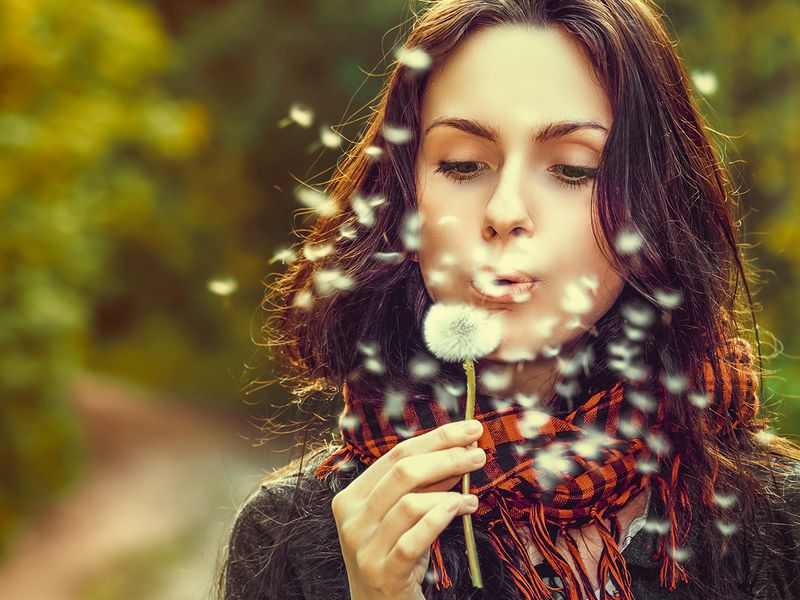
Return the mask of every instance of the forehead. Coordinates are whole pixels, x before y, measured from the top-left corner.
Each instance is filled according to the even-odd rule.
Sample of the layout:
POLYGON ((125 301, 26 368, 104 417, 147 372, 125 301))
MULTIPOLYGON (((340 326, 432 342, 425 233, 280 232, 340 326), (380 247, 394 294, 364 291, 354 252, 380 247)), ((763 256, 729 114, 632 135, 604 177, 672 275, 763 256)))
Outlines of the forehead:
POLYGON ((578 43, 559 27, 535 28, 516 25, 500 25, 473 32, 451 52, 432 74, 425 91, 422 107, 422 130, 433 120, 445 116, 470 116, 512 127, 555 120, 590 120, 611 124, 611 109, 609 100, 595 77, 591 64, 578 43))

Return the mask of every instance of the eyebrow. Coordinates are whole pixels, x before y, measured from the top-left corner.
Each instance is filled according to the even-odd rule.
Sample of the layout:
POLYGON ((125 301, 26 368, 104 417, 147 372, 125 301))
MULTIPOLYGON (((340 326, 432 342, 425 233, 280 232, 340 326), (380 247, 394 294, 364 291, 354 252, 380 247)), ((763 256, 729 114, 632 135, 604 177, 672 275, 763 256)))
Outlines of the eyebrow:
MULTIPOLYGON (((600 123, 590 120, 582 121, 558 121, 546 123, 538 128, 532 136, 532 142, 542 144, 548 141, 566 136, 575 131, 586 129, 599 130, 607 133, 609 129, 600 123)), ((425 130, 426 135, 432 130, 439 127, 452 127, 472 135, 483 138, 496 143, 500 136, 496 129, 481 122, 462 118, 436 118, 425 130)))

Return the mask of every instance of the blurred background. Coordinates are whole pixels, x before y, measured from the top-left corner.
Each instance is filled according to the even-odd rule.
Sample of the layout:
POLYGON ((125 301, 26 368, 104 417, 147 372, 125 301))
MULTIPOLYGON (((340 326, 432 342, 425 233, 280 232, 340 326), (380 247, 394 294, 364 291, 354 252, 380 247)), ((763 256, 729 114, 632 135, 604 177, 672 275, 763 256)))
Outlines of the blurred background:
MULTIPOLYGON (((207 598, 219 554, 236 510, 264 474, 290 460, 285 438, 260 441, 259 424, 287 400, 279 389, 259 384, 271 371, 266 355, 253 341, 260 335, 263 282, 282 266, 280 251, 291 242, 298 181, 317 183, 359 133, 392 55, 409 12, 406 0, 82 0, 4 0, 0 5, 0 464, 0 599, 154 600, 207 598)), ((740 201, 747 258, 762 272, 763 285, 756 287, 762 341, 772 370, 762 401, 780 414, 779 432, 800 434, 800 185, 791 172, 800 159, 800 5, 794 0, 661 0, 709 124, 732 139, 719 138, 743 194, 740 201)))

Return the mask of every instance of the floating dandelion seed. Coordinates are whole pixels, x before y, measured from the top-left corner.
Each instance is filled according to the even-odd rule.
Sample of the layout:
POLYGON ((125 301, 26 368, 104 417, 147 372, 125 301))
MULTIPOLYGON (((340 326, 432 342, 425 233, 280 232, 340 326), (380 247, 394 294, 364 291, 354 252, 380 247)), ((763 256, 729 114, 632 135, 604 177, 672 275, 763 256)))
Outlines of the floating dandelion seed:
POLYGON ((357 415, 349 414, 348 415, 344 415, 339 418, 339 425, 341 430, 354 431, 360 430, 361 422, 357 415))
POLYGON ((496 398, 491 398, 490 402, 492 406, 495 411, 502 411, 510 409, 513 407, 513 402, 506 399, 496 398))
POLYGON ((327 217, 336 213, 336 206, 334 200, 325 194, 312 188, 300 187, 295 190, 295 195, 298 201, 303 205, 311 209, 321 217, 327 217))
POLYGON ((422 216, 416 211, 412 211, 405 215, 402 231, 402 239, 404 247, 407 251, 414 251, 420 248, 420 237, 422 220, 422 216))
POLYGON ((409 439, 416 436, 419 429, 413 426, 396 425, 394 429, 399 436, 404 439, 409 439))
POLYGON ((723 535, 730 536, 734 534, 739 528, 737 523, 718 520, 716 520, 715 523, 718 529, 723 535))
POLYGON ((558 382, 555 386, 555 390, 557 394, 563 397, 568 398, 573 398, 579 391, 579 385, 576 380, 572 379, 573 380, 558 382))
POLYGON ((542 355, 546 358, 554 358, 559 354, 561 350, 561 346, 546 345, 542 349, 542 355))
POLYGON ((657 401, 648 393, 636 390, 626 390, 624 396, 627 401, 637 408, 645 412, 654 412, 657 407, 657 401))
POLYGON ((646 379, 649 375, 649 371, 646 366, 629 364, 622 371, 625 378, 633 382, 640 382, 646 379))
POLYGON ((313 305, 313 297, 311 293, 306 290, 302 290, 296 294, 293 302, 293 306, 302 310, 310 310, 313 305))
POLYGON ((645 436, 645 440, 649 448, 659 457, 668 454, 671 450, 669 442, 661 435, 654 433, 647 433, 645 436))
POLYGON ((604 447, 613 443, 612 439, 604 433, 596 430, 586 430, 583 438, 573 443, 573 450, 579 455, 590 460, 595 460, 601 455, 601 451, 604 447))
POLYGON ((656 461, 645 459, 637 461, 636 470, 644 474, 650 474, 658 471, 658 465, 656 461))
POLYGON ((337 133, 327 126, 323 126, 320 131, 320 140, 323 145, 328 148, 337 148, 341 145, 342 141, 342 137, 337 133))
POLYGON ((541 486, 546 489, 554 487, 558 480, 568 475, 574 468, 571 461, 564 455, 564 448, 560 447, 547 447, 537 451, 534 460, 534 466, 541 486))
POLYGON ((536 320, 536 321, 533 325, 533 329, 538 333, 544 337, 551 337, 554 327, 559 323, 559 319, 557 317, 550 315, 545 315, 536 320))
POLYGON ((635 342, 639 342, 644 340, 646 336, 646 332, 644 330, 629 326, 628 324, 623 325, 623 330, 626 337, 631 341, 635 342))
POLYGON ((374 209, 385 203, 385 198, 381 196, 374 196, 367 198, 360 195, 355 195, 351 201, 351 206, 356 215, 358 222, 365 227, 370 228, 375 224, 375 218, 374 209))
POLYGON ((586 287, 587 289, 591 290, 593 294, 597 293, 599 285, 599 281, 597 275, 591 274, 593 275, 585 275, 580 277, 580 283, 586 287))
POLYGON ((668 533, 670 529, 671 525, 669 521, 652 518, 648 518, 643 525, 643 529, 649 533, 654 533, 664 535, 668 533))
POLYGON ((768 430, 764 429, 766 430, 761 430, 755 433, 754 438, 755 436, 756 441, 764 445, 768 445, 772 443, 776 435, 773 431, 768 430))
POLYGON ((684 562, 688 560, 691 556, 691 552, 688 548, 674 547, 676 548, 670 549, 669 553, 674 560, 678 562, 684 562))
POLYGON ((427 282, 429 286, 436 287, 440 287, 445 285, 450 281, 450 276, 444 271, 440 269, 429 269, 427 276, 427 282))
POLYGON ((303 248, 303 255, 310 261, 315 261, 325 257, 333 253, 334 248, 331 244, 317 245, 306 244, 303 248))
POLYGON ((387 142, 395 144, 403 144, 411 140, 412 134, 408 128, 400 127, 384 124, 382 128, 383 137, 387 142))
POLYGON ((639 425, 628 419, 620 419, 618 427, 620 432, 627 438, 632 438, 637 437, 641 433, 641 429, 639 425))
POLYGON ((378 358, 367 358, 364 362, 364 366, 366 370, 372 373, 377 374, 381 374, 385 373, 385 367, 382 361, 378 358))
POLYGON ((373 254, 374 258, 379 261, 391 264, 397 264, 402 263, 405 257, 405 254, 400 252, 377 252, 373 254))
POLYGON ((442 253, 439 258, 439 264, 444 267, 456 266, 457 260, 453 254, 449 253, 442 253))
POLYGON ((670 374, 664 373, 662 377, 662 382, 667 390, 671 393, 676 395, 682 393, 687 389, 688 381, 685 376, 677 374, 670 374))
POLYGON ((235 292, 238 288, 238 283, 233 277, 227 277, 223 278, 217 278, 209 280, 207 284, 207 289, 212 293, 219 296, 229 296, 235 292))
POLYGON ((290 248, 284 248, 278 250, 269 261, 269 265, 279 261, 285 264, 290 264, 296 261, 297 257, 297 253, 290 248))
POLYGON ((458 397, 464 394, 466 390, 466 388, 463 382, 448 381, 443 384, 445 389, 452 395, 458 397))
POLYGON ((436 397, 437 403, 441 408, 443 410, 451 414, 456 414, 459 409, 459 395, 452 394, 442 385, 436 384, 434 387, 434 393, 436 397))
POLYGON ((627 303, 622 306, 620 310, 624 318, 632 325, 639 328, 647 328, 655 321, 655 311, 650 307, 646 305, 637 303, 627 303))
POLYGON ((379 346, 374 342, 362 342, 364 341, 358 343, 357 347, 359 351, 366 357, 375 357, 379 356, 379 346))
POLYGON ((694 85, 699 92, 704 95, 707 96, 713 95, 718 89, 718 78, 712 71, 693 70, 691 74, 691 78, 694 85))
POLYGON ((421 380, 426 380, 435 376, 439 370, 439 363, 432 357, 421 353, 415 355, 409 362, 409 372, 414 379, 421 380))
POLYGON ((518 427, 520 432, 524 437, 529 439, 538 436, 541 428, 551 420, 551 416, 546 412, 536 409, 525 410, 518 420, 518 427))
POLYGON ((352 240, 357 237, 357 232, 352 226, 343 225, 339 228, 340 236, 345 239, 352 240))
POLYGON ((299 103, 295 103, 290 108, 288 117, 290 122, 294 122, 301 126, 306 128, 310 127, 314 119, 314 113, 312 109, 306 105, 299 103))
POLYGON ((398 61, 405 66, 415 71, 423 72, 429 69, 432 64, 432 59, 429 54, 422 49, 418 48, 409 48, 402 46, 396 50, 395 55, 398 61))
POLYGON ((705 408, 711 403, 706 392, 693 391, 688 394, 688 398, 691 404, 700 409, 705 408))
POLYGON ((565 285, 564 292, 561 299, 561 307, 565 310, 571 313, 582 314, 587 312, 591 309, 593 302, 591 298, 587 293, 584 284, 577 282, 571 282, 565 285))
POLYGON ((637 356, 640 352, 640 348, 629 343, 625 340, 618 342, 609 342, 607 346, 608 351, 612 356, 627 360, 637 356))
POLYGON ((521 407, 529 409, 539 405, 540 399, 538 394, 525 394, 518 391, 514 396, 513 401, 521 407))
POLYGON ((493 368, 489 369, 485 369, 480 375, 480 380, 486 390, 493 392, 501 391, 508 388, 511 383, 512 375, 509 369, 497 368, 493 368))
POLYGON ((389 390, 385 395, 382 414, 385 419, 398 419, 402 417, 407 403, 407 398, 406 394, 398 390, 389 390))
POLYGON ((314 283, 319 293, 324 296, 334 292, 346 290, 352 287, 354 283, 352 277, 346 275, 339 270, 329 269, 321 269, 314 275, 314 283))
POLYGON ((435 303, 431 307, 424 321, 423 332, 426 344, 431 352, 439 359, 452 362, 478 359, 494 351, 500 343, 502 336, 502 323, 498 317, 487 311, 470 305, 458 304, 435 303))
POLYGON ((683 298, 680 290, 673 290, 659 289, 654 292, 655 300, 663 307, 667 309, 673 309, 678 307, 682 302, 683 298))
POLYGON ((455 225, 460 222, 456 216, 452 215, 445 215, 437 220, 437 224, 441 226, 455 225))
POLYGON ((738 500, 735 494, 722 494, 714 493, 713 497, 713 501, 722 508, 727 509, 732 507, 738 500))
POLYGON ((615 244, 615 247, 618 253, 625 255, 629 255, 633 254, 639 250, 643 244, 644 240, 642 236, 637 232, 628 230, 626 231, 621 231, 617 236, 615 244))
POLYGON ((367 147, 364 151, 365 155, 371 160, 374 160, 380 157, 383 153, 383 149, 377 146, 372 145, 367 147))

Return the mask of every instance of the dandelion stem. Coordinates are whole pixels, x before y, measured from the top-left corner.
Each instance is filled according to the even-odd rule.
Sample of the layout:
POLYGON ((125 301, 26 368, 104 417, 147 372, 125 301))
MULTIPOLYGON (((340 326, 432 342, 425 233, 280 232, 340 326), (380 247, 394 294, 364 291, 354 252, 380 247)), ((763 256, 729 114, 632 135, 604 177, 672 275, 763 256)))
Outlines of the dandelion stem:
MULTIPOLYGON (((471 578, 475 588, 483 588, 482 579, 473 529, 471 514, 468 513, 462 516, 464 528, 467 554, 471 578)), ((476 397, 476 387, 474 361, 469 359, 464 361, 463 365, 467 378, 467 396, 465 414, 465 421, 474 418, 474 414, 476 397)), ((470 472, 463 474, 462 481, 462 492, 468 495, 470 488, 470 472)))

